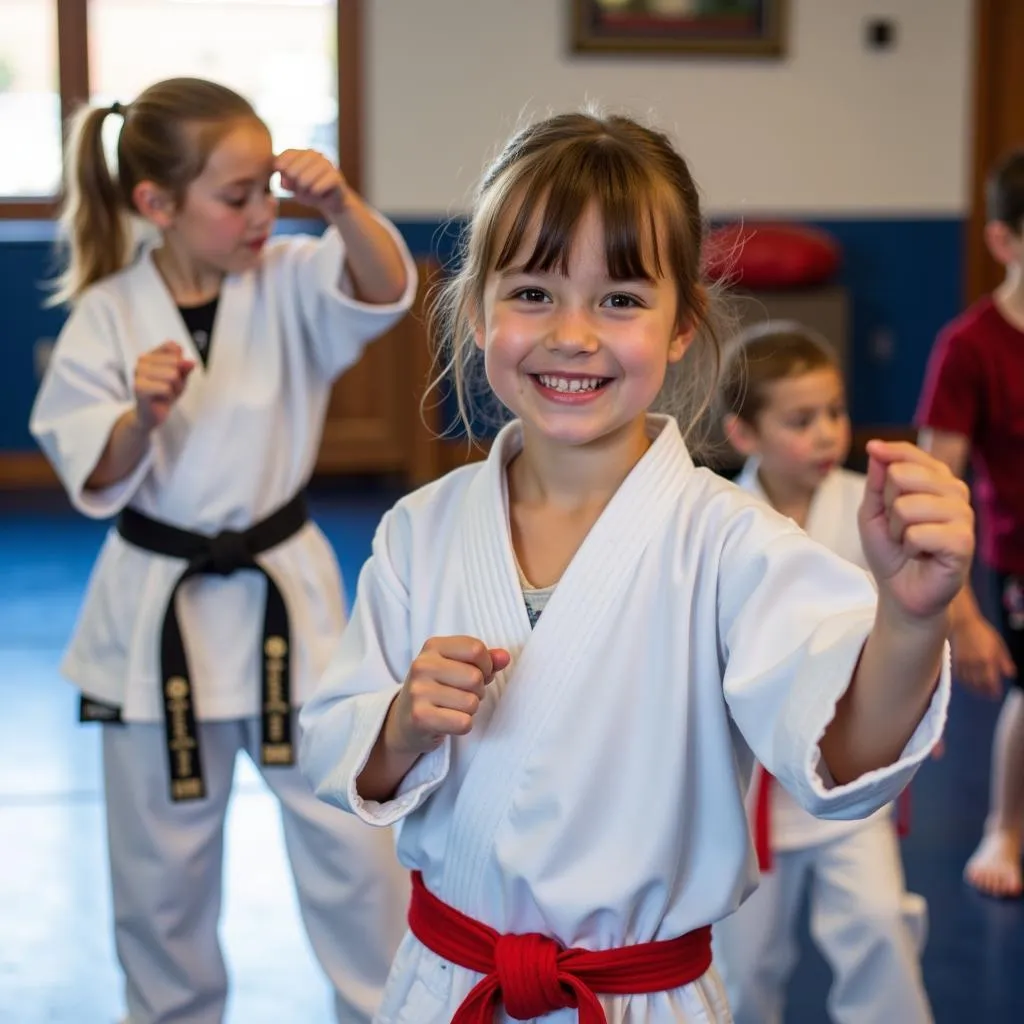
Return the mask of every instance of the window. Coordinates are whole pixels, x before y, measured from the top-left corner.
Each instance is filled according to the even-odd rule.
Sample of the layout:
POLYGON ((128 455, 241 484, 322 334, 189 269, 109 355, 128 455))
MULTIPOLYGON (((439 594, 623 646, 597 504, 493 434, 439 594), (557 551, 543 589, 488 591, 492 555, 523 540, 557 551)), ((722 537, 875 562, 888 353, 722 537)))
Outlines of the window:
POLYGON ((334 160, 338 158, 337 105, 338 86, 334 0, 138 0, 90 0, 88 11, 90 83, 94 100, 126 102, 155 80, 182 75, 212 78, 238 91, 252 101, 270 129, 277 149, 318 147, 334 160), (159 47, 138 46, 136 40, 160 40, 159 47))
POLYGON ((57 57, 56 8, 54 4, 35 0, 3 0, 0 4, 0 137, 3 141, 3 158, 0 162, 0 196, 23 198, 50 197, 58 191, 61 171, 61 125, 57 57))
MULTIPOLYGON (((276 149, 315 147, 340 164, 353 186, 359 188, 358 46, 361 24, 359 0, 0 0, 0 134, 6 159, 0 163, 0 216, 43 216, 53 214, 60 180, 61 120, 86 96, 97 103, 128 102, 152 81, 175 76, 201 76, 225 83, 250 99, 270 128, 276 149)), ((285 203, 284 216, 302 212, 285 203)))

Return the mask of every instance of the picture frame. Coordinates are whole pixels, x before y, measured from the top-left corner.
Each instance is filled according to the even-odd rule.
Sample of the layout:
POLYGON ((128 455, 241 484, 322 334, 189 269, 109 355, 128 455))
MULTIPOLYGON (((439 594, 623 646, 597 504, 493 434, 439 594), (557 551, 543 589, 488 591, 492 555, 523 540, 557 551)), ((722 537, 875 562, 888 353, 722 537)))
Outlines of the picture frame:
POLYGON ((733 57, 780 58, 786 53, 787 0, 570 0, 572 23, 572 49, 576 53, 702 55, 733 57))

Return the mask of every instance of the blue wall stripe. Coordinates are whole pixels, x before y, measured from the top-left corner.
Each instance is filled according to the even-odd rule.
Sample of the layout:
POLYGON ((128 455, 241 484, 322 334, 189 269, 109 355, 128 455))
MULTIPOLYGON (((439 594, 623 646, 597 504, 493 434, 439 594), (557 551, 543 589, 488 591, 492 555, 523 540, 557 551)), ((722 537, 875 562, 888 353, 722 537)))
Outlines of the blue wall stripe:
MULTIPOLYGON (((844 251, 844 262, 839 279, 851 295, 853 371, 852 415, 856 424, 905 424, 911 419, 927 356, 937 331, 962 308, 964 222, 960 217, 847 219, 815 220, 814 225, 834 234, 844 251), (881 353, 876 341, 883 333, 892 345, 889 357, 881 353)), ((26 425, 36 387, 33 350, 37 338, 55 337, 63 321, 62 311, 41 309, 41 284, 52 271, 52 225, 32 222, 0 222, 0 300, 4 313, 5 374, 0 374, 0 450, 27 451, 35 448, 26 425)), ((397 219, 397 224, 416 256, 433 255, 447 265, 454 255, 461 222, 429 218, 397 219)), ((280 231, 320 230, 316 222, 281 222, 280 231)))

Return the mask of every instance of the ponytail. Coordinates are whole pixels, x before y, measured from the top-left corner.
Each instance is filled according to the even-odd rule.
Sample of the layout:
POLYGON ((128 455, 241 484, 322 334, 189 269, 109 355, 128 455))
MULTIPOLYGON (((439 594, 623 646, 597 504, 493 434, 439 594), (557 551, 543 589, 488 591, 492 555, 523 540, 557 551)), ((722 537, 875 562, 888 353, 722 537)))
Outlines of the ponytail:
POLYGON ((121 112, 118 104, 113 107, 83 107, 72 117, 66 147, 66 162, 64 179, 65 197, 59 221, 62 245, 67 254, 67 267, 54 283, 54 293, 48 301, 49 306, 74 302, 87 287, 122 268, 128 261, 131 236, 127 201, 116 178, 112 173, 103 146, 102 129, 107 114, 121 112))

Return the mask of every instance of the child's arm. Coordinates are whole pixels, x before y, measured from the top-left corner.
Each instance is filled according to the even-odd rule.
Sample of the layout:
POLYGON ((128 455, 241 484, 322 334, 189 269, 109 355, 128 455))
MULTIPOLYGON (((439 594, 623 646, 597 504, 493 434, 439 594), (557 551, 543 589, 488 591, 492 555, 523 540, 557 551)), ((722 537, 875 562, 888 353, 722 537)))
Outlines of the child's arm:
POLYGON ((102 490, 121 482, 135 471, 148 451, 151 432, 167 419, 171 409, 182 393, 195 363, 185 358, 179 344, 172 342, 166 343, 140 357, 135 369, 134 380, 135 405, 123 413, 114 424, 103 452, 85 483, 86 490, 102 490))
POLYGON ((408 275, 404 255, 389 232, 365 202, 349 187, 338 169, 320 153, 310 150, 287 150, 277 158, 276 169, 280 172, 283 186, 294 193, 297 200, 318 210, 328 223, 336 227, 344 242, 345 256, 344 265, 337 267, 338 286, 342 286, 346 270, 351 281, 355 298, 368 304, 383 305, 398 302, 407 291, 408 275))
MULTIPOLYGON (((148 473, 152 457, 149 433, 138 420, 140 407, 130 366, 125 366, 116 315, 103 292, 90 290, 79 300, 62 329, 32 409, 29 428, 63 484, 73 505, 85 515, 103 519, 115 515, 129 502, 148 473)), ((183 386, 187 371, 178 383, 183 386)))
MULTIPOLYGON (((404 673, 411 660, 409 595, 402 570, 394 565, 403 561, 401 555, 395 556, 393 537, 403 531, 395 521, 401 513, 394 509, 383 517, 373 539, 372 554, 360 572, 352 613, 325 674, 300 713, 299 767, 320 799, 362 816, 363 806, 355 788, 355 780, 370 759, 391 706, 400 689, 404 673)), ((439 768, 438 777, 443 777, 446 766, 439 768)))
POLYGON ((373 553, 360 574, 353 611, 334 656, 318 688, 301 712, 299 766, 319 798, 353 813, 372 825, 392 825, 421 804, 447 777, 450 765, 449 743, 431 743, 426 754, 407 745, 396 751, 385 746, 382 733, 414 659, 411 643, 410 600, 408 584, 411 531, 407 514, 400 505, 384 517, 373 540, 373 553))
POLYGON ((354 297, 369 304, 384 305, 398 302, 406 292, 408 277, 404 257, 391 235, 360 196, 349 190, 344 209, 332 222, 337 228, 345 243, 346 253, 346 267, 352 282, 354 297))
MULTIPOLYGON (((719 639, 723 691, 730 716, 753 755, 812 814, 826 819, 864 819, 897 797, 940 741, 948 713, 950 682, 948 666, 928 619, 916 638, 899 634, 895 649, 903 665, 914 663, 918 677, 900 703, 904 745, 892 752, 898 741, 890 736, 884 752, 872 754, 875 770, 852 776, 841 762, 862 740, 856 728, 845 738, 840 727, 829 739, 838 740, 827 753, 825 739, 847 694, 867 678, 866 694, 878 683, 887 686, 887 665, 873 672, 876 654, 888 645, 878 622, 883 580, 874 585, 867 573, 808 537, 796 526, 752 500, 746 507, 737 500, 734 512, 718 516, 721 532, 715 560, 718 567, 718 598, 714 612, 719 639), (871 634, 874 652, 864 661, 871 634)), ((961 495, 950 503, 968 517, 964 532, 970 545, 973 534, 961 484, 954 483, 961 495)), ((874 565, 873 545, 861 540, 865 556, 874 565)), ((736 761, 742 778, 747 766, 741 755, 736 761)), ((954 578, 949 595, 959 588, 954 578)))
MULTIPOLYGON (((951 615, 954 669, 957 678, 964 683, 994 697, 1002 695, 1002 679, 1016 676, 1016 668, 1001 634, 984 618, 968 579, 951 605, 951 615)), ((948 466, 956 476, 962 477, 966 469, 971 442, 965 435, 955 432, 925 428, 919 434, 920 447, 948 466)))
POLYGON ((120 482, 133 473, 142 461, 148 451, 151 430, 143 427, 136 408, 131 408, 120 415, 114 424, 107 443, 94 468, 86 480, 83 488, 89 491, 102 491, 120 482))
POLYGON ((913 445, 872 442, 865 497, 859 516, 863 546, 880 590, 875 622, 852 679, 821 739, 820 748, 833 780, 842 785, 897 761, 928 708, 939 675, 949 623, 949 604, 960 591, 968 575, 974 544, 974 529, 967 488, 941 463, 913 445))
POLYGON ((320 378, 331 382, 359 360, 367 344, 385 332, 405 315, 415 299, 418 273, 407 246, 396 229, 347 187, 339 171, 322 155, 309 151, 288 151, 277 158, 284 185, 294 189, 298 199, 319 209, 329 226, 320 238, 300 237, 277 241, 265 254, 265 272, 281 297, 285 342, 300 344, 307 351, 320 378))
MULTIPOLYGON (((965 475, 972 442, 982 428, 991 385, 978 334, 955 323, 941 333, 929 358, 917 416, 920 423, 919 440, 920 447, 948 466, 957 478, 965 475)), ((969 582, 964 585, 951 607, 953 667, 956 677, 964 683, 992 696, 1001 695, 1003 677, 1015 676, 1016 670, 1002 637, 985 619, 981 612, 969 582)))

